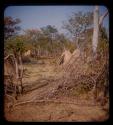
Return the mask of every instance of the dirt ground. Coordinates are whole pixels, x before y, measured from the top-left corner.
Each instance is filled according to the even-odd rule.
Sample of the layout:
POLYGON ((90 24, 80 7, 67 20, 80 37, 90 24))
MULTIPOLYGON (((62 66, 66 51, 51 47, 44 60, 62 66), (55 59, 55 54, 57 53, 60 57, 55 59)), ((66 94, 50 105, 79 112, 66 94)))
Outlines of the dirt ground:
POLYGON ((28 86, 34 83, 36 85, 47 83, 44 86, 25 93, 17 98, 19 99, 17 100, 12 104, 12 102, 7 100, 6 101, 4 111, 5 114, 4 115, 6 120, 11 121, 27 121, 27 122, 31 121, 35 122, 42 121, 56 121, 54 122, 63 121, 74 121, 76 122, 81 121, 79 122, 88 121, 103 121, 107 120, 109 116, 108 114, 103 107, 94 104, 93 100, 88 101, 84 100, 78 100, 74 97, 62 96, 61 97, 50 100, 42 101, 31 101, 34 100, 38 100, 38 97, 49 90, 53 91, 52 88, 52 86, 54 86, 53 82, 51 82, 52 80, 57 79, 62 75, 62 73, 56 66, 53 60, 49 61, 46 60, 44 64, 40 64, 36 63, 32 64, 31 63, 27 64, 24 65, 25 69, 25 73, 23 81, 23 85, 26 86, 28 86), (32 102, 24 103, 19 105, 15 105, 22 102, 27 102, 25 101, 30 101, 32 102))

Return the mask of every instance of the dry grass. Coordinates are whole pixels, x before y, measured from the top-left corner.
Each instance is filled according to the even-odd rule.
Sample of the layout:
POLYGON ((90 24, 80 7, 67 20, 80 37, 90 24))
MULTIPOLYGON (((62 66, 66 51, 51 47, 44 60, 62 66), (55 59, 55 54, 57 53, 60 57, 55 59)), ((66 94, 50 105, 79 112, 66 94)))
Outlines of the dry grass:
POLYGON ((6 116, 5 116, 8 121, 97 121, 103 121, 107 119, 108 117, 105 111, 100 108, 102 107, 96 106, 90 106, 70 104, 61 103, 47 102, 49 103, 45 102, 47 103, 34 103, 30 104, 22 105, 15 107, 12 111, 7 113, 6 116))
MULTIPOLYGON (((66 74, 68 75, 63 76, 63 81, 62 80, 62 74, 61 70, 57 67, 52 59, 48 61, 46 58, 46 63, 44 64, 40 64, 36 63, 32 64, 33 63, 25 64, 24 67, 26 68, 24 77, 23 82, 24 86, 27 85, 29 86, 33 84, 34 85, 43 84, 47 81, 49 83, 45 86, 34 90, 24 94, 18 98, 18 100, 14 103, 16 104, 20 102, 28 101, 33 100, 46 99, 50 97, 51 99, 53 93, 53 99, 55 97, 55 101, 48 101, 37 103, 34 102, 30 103, 26 103, 22 105, 18 105, 13 108, 12 107, 10 111, 7 107, 8 102, 6 100, 5 111, 5 116, 6 120, 11 121, 62 121, 103 121, 107 119, 109 115, 108 115, 106 111, 102 109, 103 107, 98 105, 94 105, 95 103, 87 96, 91 95, 90 93, 82 95, 82 98, 76 98, 75 94, 72 93, 75 92, 73 84, 75 84, 76 83, 70 84, 74 81, 68 78, 76 78, 72 74, 76 71, 78 73, 78 77, 81 71, 83 76, 86 72, 87 74, 92 71, 88 64, 83 65, 82 62, 76 62, 76 64, 81 64, 82 68, 78 66, 77 68, 74 64, 71 68, 68 67, 67 71, 72 71, 66 74), (59 89, 58 86, 59 85, 63 82, 64 81, 64 82, 69 84, 71 88, 68 90, 59 89), (63 101, 67 102, 69 103, 63 103, 63 101), (55 95, 54 97, 54 93, 56 93, 56 97, 55 95), (83 98, 84 99, 86 100, 84 102, 83 98), (74 102, 75 103, 70 103, 70 102, 74 102), (76 70, 74 71, 71 70, 76 70), (68 82, 71 81, 70 83, 68 82)), ((107 108, 108 110, 108 105, 107 108)))
POLYGON ((41 78, 45 78, 44 79, 48 78, 52 77, 51 78, 58 75, 57 72, 58 71, 54 64, 51 65, 50 61, 49 63, 48 60, 44 60, 46 61, 46 64, 44 64, 40 65, 36 63, 37 64, 28 63, 30 64, 24 64, 25 70, 26 68, 25 74, 23 80, 25 85, 26 83, 29 84, 33 82, 37 81, 41 78))

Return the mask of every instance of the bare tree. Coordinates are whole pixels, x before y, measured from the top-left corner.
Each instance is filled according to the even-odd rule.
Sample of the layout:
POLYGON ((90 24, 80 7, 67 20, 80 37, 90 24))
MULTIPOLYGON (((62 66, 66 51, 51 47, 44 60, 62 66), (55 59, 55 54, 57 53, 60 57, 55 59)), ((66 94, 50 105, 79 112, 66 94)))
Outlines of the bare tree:
POLYGON ((92 46, 94 56, 96 56, 97 52, 96 54, 98 41, 99 31, 99 7, 97 6, 95 6, 94 13, 94 28, 93 33, 92 46))
POLYGON ((97 55, 97 49, 99 38, 99 28, 101 28, 103 23, 104 18, 108 15, 108 10, 101 16, 99 18, 99 6, 95 6, 94 13, 94 26, 93 33, 92 46, 94 57, 98 56, 97 55))
POLYGON ((93 14, 92 12, 88 12, 84 13, 80 11, 81 12, 75 13, 73 13, 72 17, 71 15, 67 22, 64 22, 64 24, 63 28, 64 28, 71 34, 74 39, 73 38, 74 42, 75 40, 76 48, 80 50, 80 53, 81 57, 85 57, 83 56, 84 54, 84 49, 86 42, 85 37, 86 39, 86 31, 91 27, 93 23, 93 17, 92 19, 93 15, 93 14))
MULTIPOLYGON (((108 11, 106 11, 103 15, 99 17, 99 6, 95 6, 94 13, 94 27, 93 32, 92 47, 94 56, 94 60, 97 56, 97 50, 99 39, 99 31, 101 30, 104 18, 108 15, 108 11)), ((104 95, 104 98, 107 92, 105 91, 108 91, 108 83, 107 79, 108 81, 108 77, 106 74, 107 78, 105 82, 106 85, 103 86, 105 86, 103 91, 104 95)), ((96 100, 97 98, 97 90, 98 92, 97 88, 98 90, 97 86, 97 82, 96 81, 94 88, 94 95, 96 100)), ((108 64, 106 63, 104 67, 105 67, 106 73, 107 75, 108 73, 108 64)), ((107 62, 107 59, 106 60, 107 62)))

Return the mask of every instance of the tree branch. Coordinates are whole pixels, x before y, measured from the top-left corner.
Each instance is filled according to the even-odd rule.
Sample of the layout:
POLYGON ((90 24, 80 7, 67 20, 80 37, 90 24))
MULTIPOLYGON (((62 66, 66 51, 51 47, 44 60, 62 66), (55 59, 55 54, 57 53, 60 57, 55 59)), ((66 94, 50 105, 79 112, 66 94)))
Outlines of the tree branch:
POLYGON ((15 55, 11 54, 9 55, 5 57, 4 58, 5 61, 7 59, 11 56, 15 57, 13 56, 15 55))
POLYGON ((102 26, 104 18, 108 15, 108 9, 101 17, 100 15, 99 21, 99 25, 102 26))

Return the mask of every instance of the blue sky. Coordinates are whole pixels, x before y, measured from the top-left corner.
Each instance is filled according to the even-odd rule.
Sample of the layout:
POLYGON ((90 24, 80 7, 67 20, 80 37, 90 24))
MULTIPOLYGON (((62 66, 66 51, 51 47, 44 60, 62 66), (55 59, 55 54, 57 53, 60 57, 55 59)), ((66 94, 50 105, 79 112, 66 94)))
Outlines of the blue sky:
MULTIPOLYGON (((65 29, 62 29, 63 23, 61 22, 68 20, 69 16, 71 16, 73 12, 83 11, 84 12, 91 11, 89 12, 93 11, 94 7, 95 6, 10 6, 6 8, 4 12, 4 16, 10 16, 14 18, 20 18, 22 22, 21 21, 20 27, 21 25, 22 30, 33 28, 40 28, 49 25, 53 25, 61 32, 65 33, 66 32, 65 29)), ((104 22, 104 26, 107 28, 108 31, 109 25, 109 15, 105 18, 104 22)), ((99 7, 100 15, 105 12, 107 8, 105 6, 101 6, 99 7)))

